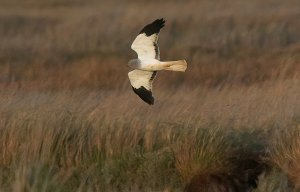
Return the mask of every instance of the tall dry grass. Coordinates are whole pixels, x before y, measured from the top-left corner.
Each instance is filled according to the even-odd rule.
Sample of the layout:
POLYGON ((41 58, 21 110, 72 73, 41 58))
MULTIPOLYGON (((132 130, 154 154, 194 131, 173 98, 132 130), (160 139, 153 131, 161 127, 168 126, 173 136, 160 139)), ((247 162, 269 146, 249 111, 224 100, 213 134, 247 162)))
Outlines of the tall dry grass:
POLYGON ((248 155, 261 154, 256 158, 273 168, 259 179, 258 187, 263 191, 270 191, 274 188, 284 190, 295 187, 299 184, 297 172, 297 143, 299 135, 288 132, 296 129, 290 128, 299 126, 299 79, 244 88, 225 88, 221 90, 209 89, 198 89, 186 91, 157 90, 160 102, 152 108, 144 105, 128 89, 99 91, 87 90, 48 92, 1 91, 1 157, 0 161, 2 190, 26 191, 148 191, 181 190, 197 174, 235 174, 235 165, 241 162, 238 156, 243 154, 244 158, 248 155), (278 131, 284 129, 283 133, 278 140, 278 131))

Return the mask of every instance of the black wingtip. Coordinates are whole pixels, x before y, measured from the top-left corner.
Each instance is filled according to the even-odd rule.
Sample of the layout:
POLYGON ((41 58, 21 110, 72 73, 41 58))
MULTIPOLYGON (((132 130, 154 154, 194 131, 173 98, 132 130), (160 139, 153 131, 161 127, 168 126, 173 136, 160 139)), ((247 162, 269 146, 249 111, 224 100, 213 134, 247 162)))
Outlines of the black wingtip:
POLYGON ((164 27, 165 25, 165 21, 162 17, 161 19, 157 19, 151 23, 147 25, 141 30, 139 34, 145 33, 147 37, 148 36, 151 36, 152 34, 159 33, 160 29, 164 27))
POLYGON ((135 93, 144 101, 150 105, 153 105, 154 103, 154 99, 152 95, 152 92, 148 90, 143 86, 137 89, 133 87, 132 88, 135 93))

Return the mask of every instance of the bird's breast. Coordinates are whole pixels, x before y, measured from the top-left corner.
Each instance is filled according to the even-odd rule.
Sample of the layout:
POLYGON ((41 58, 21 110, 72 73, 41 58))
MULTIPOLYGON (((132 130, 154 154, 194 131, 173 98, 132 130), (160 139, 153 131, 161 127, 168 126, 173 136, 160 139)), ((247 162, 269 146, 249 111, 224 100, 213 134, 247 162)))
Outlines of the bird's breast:
POLYGON ((138 69, 148 71, 152 71, 161 70, 159 69, 158 69, 160 61, 155 59, 150 59, 146 58, 148 59, 134 59, 129 61, 128 65, 133 68, 136 69, 138 69))

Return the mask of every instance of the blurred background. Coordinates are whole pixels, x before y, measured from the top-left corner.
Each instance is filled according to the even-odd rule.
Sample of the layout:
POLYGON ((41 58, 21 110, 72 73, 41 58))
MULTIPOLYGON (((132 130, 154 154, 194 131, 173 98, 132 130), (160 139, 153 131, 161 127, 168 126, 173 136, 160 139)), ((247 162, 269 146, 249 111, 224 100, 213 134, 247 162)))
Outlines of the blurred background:
POLYGON ((123 1, 85 0, 28 0, 24 1, 12 0, 0 0, 0 86, 7 86, 28 89, 71 89, 80 87, 91 88, 105 88, 109 89, 129 87, 127 61, 137 55, 130 49, 130 45, 143 26, 158 18, 165 17, 166 25, 161 32, 159 42, 162 60, 186 59, 189 65, 188 69, 185 74, 177 73, 170 73, 159 75, 155 87, 176 87, 180 85, 191 87, 222 87, 226 85, 248 86, 257 83, 287 79, 299 77, 300 25, 300 2, 296 0, 254 0, 250 1, 230 0, 175 0, 157 1, 129 0, 123 1))

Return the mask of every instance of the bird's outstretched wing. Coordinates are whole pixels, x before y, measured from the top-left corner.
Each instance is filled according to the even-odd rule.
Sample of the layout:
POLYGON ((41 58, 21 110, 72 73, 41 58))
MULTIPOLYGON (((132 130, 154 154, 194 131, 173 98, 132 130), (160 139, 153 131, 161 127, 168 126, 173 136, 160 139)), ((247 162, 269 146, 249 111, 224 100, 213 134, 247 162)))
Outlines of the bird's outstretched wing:
POLYGON ((154 103, 154 98, 152 94, 152 83, 155 77, 157 72, 155 71, 149 71, 137 70, 138 69, 131 71, 128 74, 129 79, 132 86, 133 91, 144 101, 150 105, 153 105, 154 103))
POLYGON ((163 28, 165 24, 165 20, 163 18, 159 19, 158 19, 147 25, 141 30, 139 34, 132 43, 131 48, 138 54, 138 58, 143 59, 149 58, 151 59, 155 59, 159 60, 160 59, 160 55, 159 48, 157 42, 159 33, 161 28, 163 28))

